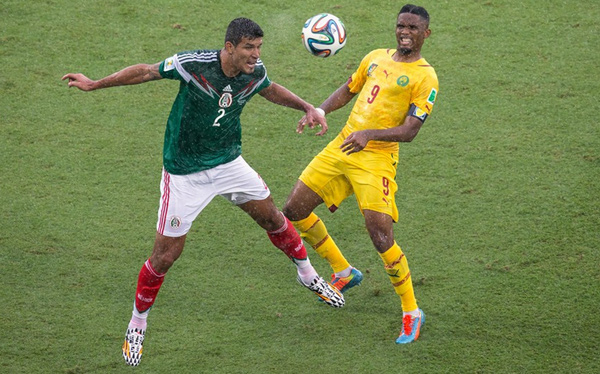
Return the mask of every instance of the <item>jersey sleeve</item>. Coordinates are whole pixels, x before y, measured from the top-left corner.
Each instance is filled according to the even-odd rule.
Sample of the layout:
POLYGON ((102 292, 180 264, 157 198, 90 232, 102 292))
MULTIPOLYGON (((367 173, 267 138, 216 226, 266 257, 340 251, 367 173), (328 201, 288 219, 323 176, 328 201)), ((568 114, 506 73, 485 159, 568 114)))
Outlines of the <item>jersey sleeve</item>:
POLYGON ((429 115, 433 109, 439 88, 437 77, 433 73, 432 75, 428 75, 422 80, 420 84, 416 86, 413 95, 411 102, 416 108, 420 109, 429 115))
MULTIPOLYGON (((257 88, 256 92, 258 92, 271 85, 272 82, 270 80, 268 76, 266 67, 263 64, 262 67, 264 71, 264 75, 263 75, 259 84, 257 88)), ((259 61, 262 65, 262 61, 259 60, 259 61)))
POLYGON ((178 80, 185 80, 179 72, 180 68, 182 70, 182 68, 178 58, 178 54, 172 55, 174 56, 169 57, 162 61, 159 67, 159 71, 160 75, 164 78, 178 80))
POLYGON ((356 93, 360 92, 366 81, 370 67, 371 52, 364 57, 356 71, 352 74, 348 81, 348 87, 351 93, 356 93))
POLYGON ((411 101, 411 109, 409 114, 424 121, 431 113, 436 100, 439 87, 437 76, 433 73, 424 77, 420 83, 415 87, 411 101))

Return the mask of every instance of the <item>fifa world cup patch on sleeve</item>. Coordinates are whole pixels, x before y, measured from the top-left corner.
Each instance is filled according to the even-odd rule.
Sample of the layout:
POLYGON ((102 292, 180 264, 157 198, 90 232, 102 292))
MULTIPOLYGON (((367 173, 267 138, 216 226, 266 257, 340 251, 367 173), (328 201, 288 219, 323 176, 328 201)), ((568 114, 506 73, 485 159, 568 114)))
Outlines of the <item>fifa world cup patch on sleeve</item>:
POLYGON ((428 113, 420 108, 413 104, 411 104, 411 106, 409 110, 409 115, 417 118, 424 122, 428 116, 428 113))
POLYGON ((165 71, 169 71, 174 69, 175 68, 174 61, 174 56, 166 59, 164 63, 164 67, 163 70, 165 71))

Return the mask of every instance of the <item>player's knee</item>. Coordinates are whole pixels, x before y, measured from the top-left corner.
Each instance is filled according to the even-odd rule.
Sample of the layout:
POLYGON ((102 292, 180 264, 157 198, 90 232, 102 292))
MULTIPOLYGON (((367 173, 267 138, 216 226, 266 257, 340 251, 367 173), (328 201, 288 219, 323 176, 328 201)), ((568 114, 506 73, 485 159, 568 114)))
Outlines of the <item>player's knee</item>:
POLYGON ((393 246, 394 242, 393 232, 390 230, 386 230, 379 227, 374 226, 370 226, 368 229, 370 237, 374 246, 378 252, 383 253, 393 246))
POLYGON ((262 219, 255 219, 255 222, 265 230, 269 232, 275 231, 279 229, 284 226, 285 222, 285 221, 281 215, 279 213, 277 217, 266 217, 262 219))
POLYGON ((287 218, 292 221, 296 220, 294 215, 294 211, 291 209, 290 208, 288 203, 286 201, 286 203, 283 207, 282 212, 286 218, 287 218))
POLYGON ((152 265, 157 272, 162 273, 166 273, 167 271, 181 255, 185 240, 185 236, 177 238, 173 238, 161 236, 156 240, 150 260, 152 265))
POLYGON ((154 253, 151 257, 151 263, 154 269, 159 273, 166 273, 169 269, 172 266, 179 256, 172 252, 166 252, 158 253, 154 253))
POLYGON ((394 242, 392 238, 392 240, 376 240, 372 238, 372 241, 376 250, 380 253, 384 253, 392 247, 394 242))
POLYGON ((283 208, 282 211, 285 217, 291 221, 299 221, 303 219, 307 218, 310 213, 310 211, 307 215, 306 213, 286 203, 283 208))

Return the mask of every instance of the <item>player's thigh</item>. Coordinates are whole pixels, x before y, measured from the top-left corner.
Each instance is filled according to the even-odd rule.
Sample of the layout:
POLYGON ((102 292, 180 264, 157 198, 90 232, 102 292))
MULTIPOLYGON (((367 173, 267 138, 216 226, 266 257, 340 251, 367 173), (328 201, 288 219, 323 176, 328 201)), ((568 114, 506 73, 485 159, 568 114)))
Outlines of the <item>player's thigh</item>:
POLYGON ((368 168, 360 167, 349 168, 348 174, 359 206, 362 212, 367 209, 389 215, 394 221, 398 221, 398 213, 395 199, 395 195, 398 188, 395 178, 396 169, 391 163, 384 162, 388 159, 382 157, 381 162, 377 162, 370 164, 368 168))
POLYGON ((321 198, 331 211, 335 211, 345 199, 353 193, 352 186, 345 174, 345 166, 343 162, 336 157, 330 154, 325 150, 315 157, 304 170, 299 178, 305 185, 317 194, 321 198))
POLYGON ((163 170, 163 175, 161 181, 161 194, 159 205, 157 227, 157 232, 161 235, 169 237, 179 237, 185 235, 190 229, 193 222, 201 211, 208 205, 216 195, 207 171, 200 172, 187 175, 175 175, 163 170))
POLYGON ((307 218, 315 208, 325 201, 315 192, 305 184, 302 180, 298 180, 290 193, 282 210, 285 216, 292 221, 298 221, 307 218))
POLYGON ((222 165, 217 168, 213 174, 215 187, 217 194, 228 200, 233 204, 238 206, 253 218, 253 220, 266 230, 273 230, 277 229, 283 225, 284 218, 272 200, 268 186, 256 171, 240 156, 235 160, 227 164, 222 165))
POLYGON ((267 199, 270 195, 270 191, 266 183, 258 173, 240 156, 232 162, 218 166, 213 170, 211 175, 216 193, 229 201, 233 204, 238 206, 247 202, 267 199))

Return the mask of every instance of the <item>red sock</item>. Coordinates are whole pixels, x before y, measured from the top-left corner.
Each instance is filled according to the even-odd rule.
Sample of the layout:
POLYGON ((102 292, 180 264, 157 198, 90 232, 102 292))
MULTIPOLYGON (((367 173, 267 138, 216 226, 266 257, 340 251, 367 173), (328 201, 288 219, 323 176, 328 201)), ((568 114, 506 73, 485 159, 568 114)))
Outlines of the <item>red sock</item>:
POLYGON ((149 260, 147 260, 141 269, 138 278, 137 290, 136 291, 135 306, 138 312, 145 312, 153 305, 159 290, 164 280, 165 274, 158 274, 153 268, 149 260))
POLYGON ((285 217, 284 225, 280 229, 273 231, 267 233, 271 242, 291 259, 304 260, 307 258, 307 253, 301 238, 289 220, 285 217))

